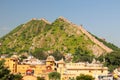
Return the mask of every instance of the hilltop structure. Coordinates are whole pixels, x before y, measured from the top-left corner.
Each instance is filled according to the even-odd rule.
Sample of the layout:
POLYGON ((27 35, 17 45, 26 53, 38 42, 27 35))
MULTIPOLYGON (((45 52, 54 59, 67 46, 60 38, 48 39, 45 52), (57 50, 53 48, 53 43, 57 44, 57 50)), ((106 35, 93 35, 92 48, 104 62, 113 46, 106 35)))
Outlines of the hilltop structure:
POLYGON ((0 58, 0 60, 4 59, 5 61, 5 66, 8 67, 11 72, 11 73, 16 74, 20 74, 22 75, 24 80, 27 78, 31 78, 32 76, 33 80, 37 78, 34 78, 39 76, 45 78, 45 80, 49 80, 48 75, 51 72, 55 72, 55 71, 60 73, 61 75, 61 80, 66 80, 76 78, 76 76, 79 76, 79 74, 87 74, 91 75, 97 79, 99 75, 107 75, 108 73, 108 68, 106 67, 102 67, 104 66, 100 63, 94 60, 92 63, 79 62, 77 63, 67 63, 62 59, 58 61, 55 61, 54 57, 52 56, 48 56, 46 60, 39 60, 31 56, 30 56, 26 59, 25 59, 21 62, 19 62, 19 60, 18 56, 14 55, 10 58, 3 58, 5 57, 0 58))

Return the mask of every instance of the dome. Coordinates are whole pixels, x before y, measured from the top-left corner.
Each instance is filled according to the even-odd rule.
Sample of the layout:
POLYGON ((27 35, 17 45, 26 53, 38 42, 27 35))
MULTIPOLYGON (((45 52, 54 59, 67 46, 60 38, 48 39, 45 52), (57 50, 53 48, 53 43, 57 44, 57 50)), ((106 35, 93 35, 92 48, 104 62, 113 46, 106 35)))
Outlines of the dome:
POLYGON ((11 58, 16 58, 17 60, 18 56, 16 55, 12 55, 11 58))
POLYGON ((46 60, 47 61, 55 61, 54 57, 52 56, 48 56, 46 60))

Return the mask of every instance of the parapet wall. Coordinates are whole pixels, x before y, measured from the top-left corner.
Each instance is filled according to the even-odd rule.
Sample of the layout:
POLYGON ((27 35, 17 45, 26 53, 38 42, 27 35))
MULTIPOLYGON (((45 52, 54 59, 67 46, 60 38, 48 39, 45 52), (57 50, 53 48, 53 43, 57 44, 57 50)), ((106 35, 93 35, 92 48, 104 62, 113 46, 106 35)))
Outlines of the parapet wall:
POLYGON ((77 27, 86 35, 90 38, 88 39, 90 39, 95 43, 105 50, 105 51, 109 53, 113 51, 113 50, 104 45, 103 43, 99 41, 89 33, 81 26, 77 27))

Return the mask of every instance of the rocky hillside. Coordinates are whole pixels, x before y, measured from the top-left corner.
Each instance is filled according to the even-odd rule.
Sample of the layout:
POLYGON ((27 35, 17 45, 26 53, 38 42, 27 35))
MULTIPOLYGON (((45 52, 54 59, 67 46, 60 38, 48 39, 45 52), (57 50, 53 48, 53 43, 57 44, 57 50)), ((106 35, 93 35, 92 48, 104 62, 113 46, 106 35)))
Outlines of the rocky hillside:
POLYGON ((36 20, 38 19, 33 19, 28 22, 24 24, 22 24, 17 27, 12 31, 11 32, 0 39, 0 43, 3 45, 0 48, 0 53, 3 54, 7 54, 15 52, 20 53, 26 52, 33 51, 37 48, 39 48, 46 52, 51 53, 57 50, 64 54, 69 53, 74 54, 77 48, 81 49, 83 51, 88 51, 86 52, 91 53, 98 56, 105 53, 109 53, 113 51, 112 49, 108 47, 99 40, 97 39, 84 29, 83 26, 79 26, 74 24, 66 19, 62 17, 60 17, 57 19, 52 23, 51 23, 44 19, 36 20))

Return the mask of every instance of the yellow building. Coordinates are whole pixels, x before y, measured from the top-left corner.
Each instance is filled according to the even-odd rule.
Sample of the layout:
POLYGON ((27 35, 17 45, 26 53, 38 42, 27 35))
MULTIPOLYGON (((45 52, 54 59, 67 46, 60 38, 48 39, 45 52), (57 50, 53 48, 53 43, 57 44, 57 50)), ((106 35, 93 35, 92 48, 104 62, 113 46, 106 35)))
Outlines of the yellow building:
POLYGON ((27 59, 23 60, 23 62, 19 62, 18 56, 14 55, 10 58, 0 58, 0 60, 3 59, 6 61, 5 64, 5 66, 9 68, 12 71, 10 72, 15 74, 18 73, 24 76, 25 76, 24 79, 25 80, 25 77, 29 77, 32 76, 36 77, 38 76, 43 77, 46 79, 44 80, 49 80, 48 77, 48 73, 55 71, 59 72, 61 75, 61 80, 67 80, 71 78, 77 78, 75 77, 81 74, 88 74, 93 76, 97 80, 98 76, 101 75, 107 75, 108 73, 108 69, 107 67, 103 67, 102 64, 99 63, 94 61, 95 62, 89 63, 85 63, 81 62, 77 63, 65 63, 63 59, 59 60, 60 61, 55 61, 54 57, 52 56, 48 56, 46 60, 40 60, 33 58, 35 57, 30 57, 27 59))
POLYGON ((58 66, 57 67, 57 72, 61 73, 61 78, 62 80, 66 80, 74 78, 76 78, 76 76, 79 76, 81 74, 87 74, 92 76, 97 80, 98 78, 98 76, 103 75, 107 75, 108 73, 108 68, 106 67, 102 67, 104 66, 100 63, 96 61, 94 61, 91 63, 80 62, 78 63, 65 63, 63 59, 61 60, 56 62, 58 66))
POLYGON ((13 56, 10 58, 0 58, 0 60, 4 59, 5 61, 5 66, 8 67, 11 72, 11 73, 16 74, 18 73, 22 75, 23 76, 29 75, 33 76, 33 75, 37 77, 38 76, 43 77, 47 80, 48 80, 48 76, 47 78, 49 72, 51 72, 56 71, 54 69, 55 65, 55 61, 53 57, 51 56, 49 56, 44 62, 46 63, 41 63, 37 64, 33 63, 38 59, 33 58, 29 59, 26 63, 24 62, 19 63, 18 57, 14 55, 15 56, 13 56))

